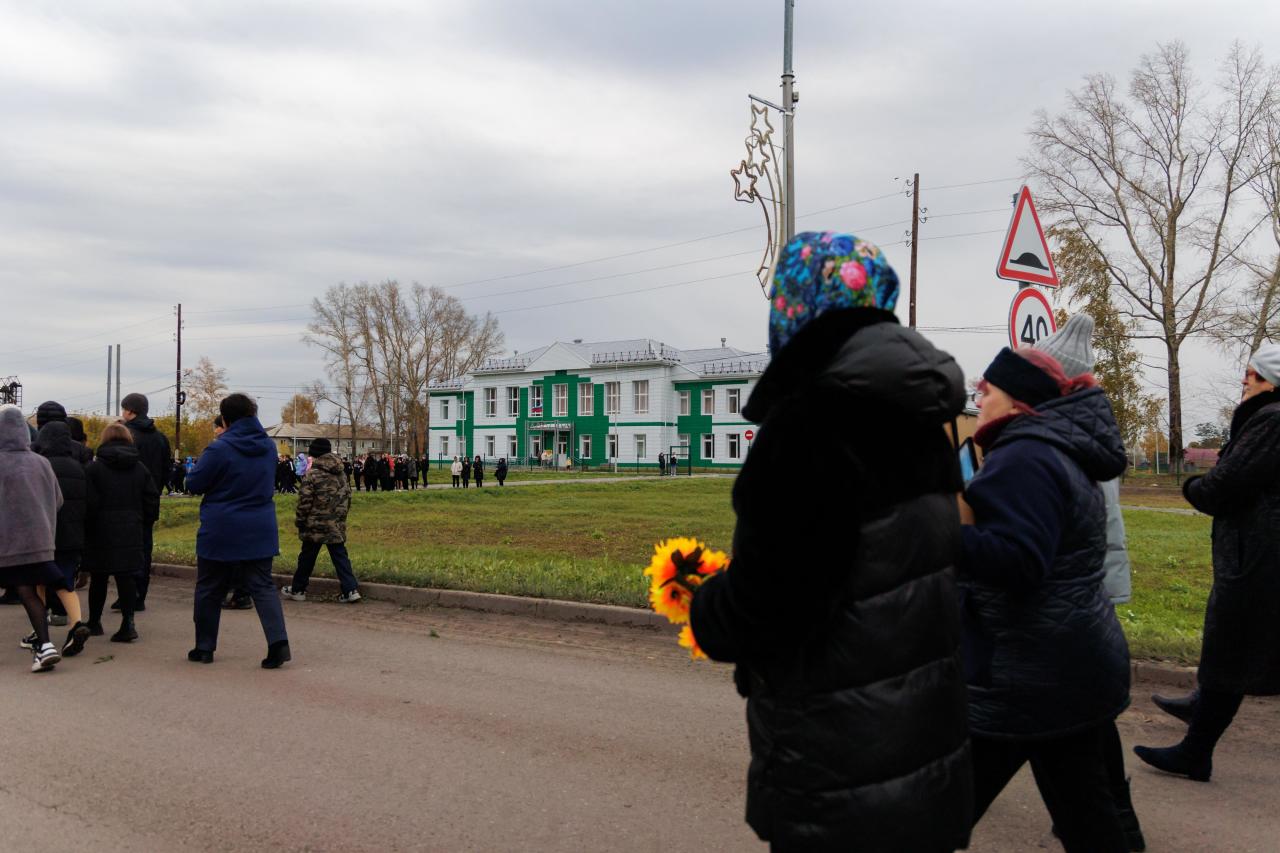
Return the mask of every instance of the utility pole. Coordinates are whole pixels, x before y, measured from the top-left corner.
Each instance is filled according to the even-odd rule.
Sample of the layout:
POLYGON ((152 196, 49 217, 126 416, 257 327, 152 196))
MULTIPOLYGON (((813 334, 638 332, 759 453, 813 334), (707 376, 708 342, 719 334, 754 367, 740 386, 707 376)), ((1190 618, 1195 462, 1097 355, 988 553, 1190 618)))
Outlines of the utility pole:
POLYGON ((915 172, 913 176, 912 191, 913 209, 912 214, 910 267, 909 280, 909 327, 915 329, 917 319, 917 264, 920 217, 919 190, 919 174, 915 172))
POLYGON ((119 410, 121 405, 121 346, 120 344, 116 344, 115 384, 116 404, 116 409, 119 410))
POLYGON ((107 345, 107 357, 108 355, 107 367, 106 402, 104 412, 105 417, 110 421, 112 414, 111 406, 112 400, 112 390, 111 386, 112 374, 112 345, 107 345))
POLYGON ((794 159, 794 106, 798 99, 798 95, 794 90, 794 81, 795 77, 792 66, 792 52, 794 0, 784 0, 784 65, 782 77, 782 95, 784 126, 784 229, 785 237, 784 244, 794 238, 795 230, 794 159))
POLYGON ((180 302, 177 306, 176 347, 175 392, 175 450, 181 458, 181 438, 182 406, 185 398, 182 386, 182 346, 181 342, 182 322, 182 306, 180 302))

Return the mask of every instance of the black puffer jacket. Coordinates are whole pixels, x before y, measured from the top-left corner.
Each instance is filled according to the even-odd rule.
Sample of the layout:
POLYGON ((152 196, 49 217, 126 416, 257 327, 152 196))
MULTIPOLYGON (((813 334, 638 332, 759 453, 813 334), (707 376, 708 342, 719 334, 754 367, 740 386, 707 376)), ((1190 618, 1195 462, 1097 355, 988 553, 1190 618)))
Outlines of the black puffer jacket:
POLYGON ((107 442, 99 448, 95 461, 86 469, 87 487, 86 545, 82 565, 85 570, 96 573, 126 573, 138 571, 143 566, 143 525, 153 524, 159 515, 159 491, 146 469, 141 465, 136 448, 124 441, 107 442))
POLYGON ((1262 394, 1240 404, 1233 419, 1230 440, 1222 451, 1217 466, 1204 476, 1192 478, 1184 484, 1184 493, 1192 506, 1214 517, 1212 538, 1214 580, 1206 612, 1198 682, 1213 690, 1250 695, 1280 695, 1280 391, 1262 394))
POLYGON ((34 450, 49 460, 61 490, 64 501, 58 511, 56 533, 56 552, 61 555, 79 552, 84 548, 86 505, 86 472, 79 459, 79 453, 84 447, 71 439, 69 426, 63 421, 51 421, 41 427, 34 450))
POLYGON ((151 476, 158 489, 168 483, 172 465, 172 455, 167 437, 156 428, 153 420, 145 416, 139 416, 125 423, 133 438, 133 445, 137 451, 140 462, 151 476))
POLYGON ((884 311, 857 309, 827 313, 805 328, 778 354, 756 387, 744 414, 762 427, 734 487, 736 522, 731 569, 703 585, 693 600, 692 627, 701 647, 715 660, 738 662, 735 679, 747 700, 751 757, 746 818, 759 835, 782 850, 951 851, 968 843, 972 807, 972 786, 953 565, 959 553, 958 463, 942 428, 964 405, 963 375, 954 361, 884 311), (793 477, 798 453, 822 462, 824 478, 801 484, 793 477))
POLYGON ((983 470, 966 487, 965 495, 974 512, 976 525, 963 527, 964 545, 961 576, 971 731, 983 737, 1024 740, 1059 737, 1112 720, 1128 705, 1130 672, 1127 644, 1103 585, 1106 544, 1105 500, 1097 482, 1113 479, 1125 470, 1125 455, 1110 405, 1101 389, 1093 388, 1043 403, 1033 415, 1020 415, 979 432, 986 450, 983 470))

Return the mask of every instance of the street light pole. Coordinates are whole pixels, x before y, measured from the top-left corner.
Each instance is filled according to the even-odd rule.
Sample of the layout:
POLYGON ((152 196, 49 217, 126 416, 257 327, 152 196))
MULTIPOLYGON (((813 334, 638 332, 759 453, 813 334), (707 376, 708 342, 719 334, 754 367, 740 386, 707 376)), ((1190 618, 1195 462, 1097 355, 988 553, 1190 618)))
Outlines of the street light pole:
POLYGON ((794 0, 784 0, 784 65, 782 77, 782 97, 784 125, 784 232, 785 236, 784 243, 789 242, 794 237, 795 231, 794 158, 794 105, 799 99, 794 90, 794 81, 795 77, 792 66, 792 52, 794 0))

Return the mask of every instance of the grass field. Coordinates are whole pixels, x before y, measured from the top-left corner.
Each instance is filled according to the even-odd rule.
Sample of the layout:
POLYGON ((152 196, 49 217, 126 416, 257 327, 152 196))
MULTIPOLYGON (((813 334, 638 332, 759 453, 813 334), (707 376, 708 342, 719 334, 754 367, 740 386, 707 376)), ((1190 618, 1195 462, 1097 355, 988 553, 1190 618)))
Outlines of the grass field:
MULTIPOLYGON (((568 485, 534 485, 508 489, 442 490, 354 495, 349 527, 349 545, 358 575, 364 580, 644 607, 647 599, 641 573, 655 540, 672 535, 693 535, 728 551, 734 523, 728 497, 733 482, 726 478, 664 480, 656 477, 621 483, 592 483, 590 478, 568 485)), ((1203 608, 1211 582, 1208 517, 1129 510, 1125 513, 1133 571, 1134 601, 1118 608, 1135 656, 1193 663, 1198 656, 1203 608)), ((155 539, 156 560, 193 564, 198 501, 166 499, 155 539)), ((292 522, 296 498, 282 495, 277 501, 283 555, 277 559, 277 570, 291 570, 298 543, 292 522)), ((318 565, 318 574, 332 576, 326 555, 318 565)))

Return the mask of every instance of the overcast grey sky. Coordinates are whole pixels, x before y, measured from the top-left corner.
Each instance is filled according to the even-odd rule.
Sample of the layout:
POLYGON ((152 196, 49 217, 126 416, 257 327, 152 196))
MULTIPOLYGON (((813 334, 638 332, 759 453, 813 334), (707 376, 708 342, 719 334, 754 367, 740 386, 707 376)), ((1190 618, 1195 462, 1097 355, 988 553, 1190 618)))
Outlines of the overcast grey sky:
MULTIPOLYGON (((124 344, 124 391, 153 391, 153 408, 171 405, 173 304, 184 304, 186 364, 205 354, 228 369, 232 385, 259 394, 269 424, 293 388, 323 375, 319 354, 298 341, 310 299, 333 283, 391 279, 450 287, 474 311, 498 311, 509 349, 526 350, 555 340, 651 337, 683 348, 728 343, 750 351, 764 349, 766 305, 750 271, 763 238, 758 210, 733 201, 728 169, 740 159, 748 121, 747 92, 775 99, 781 63, 781 0, 598 2, 138 2, 0 2, 0 288, 5 300, 0 372, 22 378, 29 406, 53 397, 80 411, 103 408, 106 344, 124 344), (529 275, 523 273, 619 255, 626 256, 529 275)), ((799 219, 800 228, 850 230, 882 245, 905 279, 909 251, 902 245, 911 203, 899 179, 919 170, 930 215, 920 248, 920 325, 1003 325, 1015 287, 992 274, 1035 109, 1056 109, 1085 73, 1104 71, 1124 79, 1142 53, 1164 40, 1183 39, 1208 79, 1234 39, 1280 46, 1280 4, 1161 2, 851 4, 834 0, 798 0, 796 14, 798 210, 840 209, 799 219)), ((933 335, 971 373, 979 372, 1007 336, 947 332, 933 335)), ((1198 345, 1191 353, 1187 389, 1203 389, 1238 371, 1220 355, 1198 345)), ((1217 409, 1202 392, 1186 404, 1189 426, 1217 409)))

